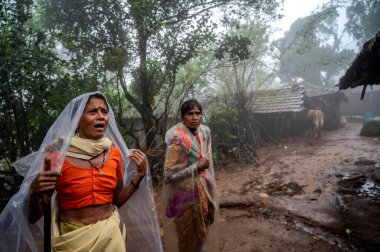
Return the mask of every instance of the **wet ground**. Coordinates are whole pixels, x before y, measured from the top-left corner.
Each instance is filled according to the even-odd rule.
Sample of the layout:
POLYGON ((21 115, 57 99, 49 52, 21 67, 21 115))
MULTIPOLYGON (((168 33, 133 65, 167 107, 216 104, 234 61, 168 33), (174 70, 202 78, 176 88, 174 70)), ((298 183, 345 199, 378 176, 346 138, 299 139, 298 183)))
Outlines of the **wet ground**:
POLYGON ((380 189, 380 139, 359 136, 362 123, 350 123, 346 129, 324 132, 321 139, 300 138, 283 140, 280 145, 272 145, 256 150, 261 159, 261 164, 257 166, 247 165, 233 165, 225 167, 217 167, 217 181, 220 193, 221 211, 221 251, 373 251, 380 250, 380 207, 379 203, 380 189))
MULTIPOLYGON (((240 164, 220 165, 216 164, 216 174, 221 207, 220 228, 220 251, 380 251, 380 138, 358 136, 362 123, 349 123, 346 128, 335 131, 324 131, 321 139, 302 138, 285 139, 278 145, 269 145, 256 150, 261 160, 260 165, 240 164)), ((158 208, 160 212, 160 190, 156 189, 158 208)))

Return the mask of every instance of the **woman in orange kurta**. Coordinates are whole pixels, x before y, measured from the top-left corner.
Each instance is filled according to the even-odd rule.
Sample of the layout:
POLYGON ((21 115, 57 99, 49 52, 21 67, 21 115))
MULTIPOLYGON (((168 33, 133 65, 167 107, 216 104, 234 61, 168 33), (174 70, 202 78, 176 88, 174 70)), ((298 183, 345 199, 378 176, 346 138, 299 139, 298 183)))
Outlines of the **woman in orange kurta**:
POLYGON ((41 146, 40 150, 19 162, 30 167, 19 192, 12 199, 0 216, 0 251, 21 251, 25 250, 38 251, 41 236, 37 227, 27 223, 41 222, 43 211, 41 201, 42 195, 47 193, 52 195, 52 251, 59 251, 148 251, 162 251, 162 248, 152 191, 152 187, 146 157, 140 150, 128 150, 117 128, 112 111, 103 95, 97 92, 82 95, 72 100, 64 110, 50 129, 41 146), (53 167, 52 171, 41 171, 43 160, 46 156, 51 158, 53 167), (13 239, 14 243, 5 242, 13 239))

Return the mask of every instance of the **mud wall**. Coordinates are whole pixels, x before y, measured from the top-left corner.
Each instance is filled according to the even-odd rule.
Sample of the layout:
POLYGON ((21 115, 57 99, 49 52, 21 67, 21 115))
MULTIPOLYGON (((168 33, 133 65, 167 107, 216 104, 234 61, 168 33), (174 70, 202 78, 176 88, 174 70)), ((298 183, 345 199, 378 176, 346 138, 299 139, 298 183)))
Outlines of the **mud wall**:
POLYGON ((305 109, 304 111, 298 112, 271 113, 263 114, 265 113, 255 113, 254 117, 258 126, 260 136, 265 141, 269 141, 273 140, 277 141, 283 137, 288 137, 304 135, 311 127, 309 120, 307 118, 307 113, 305 109))

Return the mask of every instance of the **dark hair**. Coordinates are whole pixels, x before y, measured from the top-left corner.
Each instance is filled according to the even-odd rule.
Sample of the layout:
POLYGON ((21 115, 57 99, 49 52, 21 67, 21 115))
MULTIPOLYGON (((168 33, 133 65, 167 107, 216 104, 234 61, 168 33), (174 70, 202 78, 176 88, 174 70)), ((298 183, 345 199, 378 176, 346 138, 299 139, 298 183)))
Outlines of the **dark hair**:
POLYGON ((87 104, 91 99, 92 98, 97 98, 102 99, 105 103, 108 109, 109 109, 108 106, 105 96, 99 93, 95 93, 95 94, 90 95, 88 99, 87 104))
MULTIPOLYGON (((99 93, 96 93, 89 96, 87 101, 86 104, 90 101, 91 98, 97 98, 102 99, 105 103, 108 109, 109 109, 105 96, 99 93)), ((80 105, 80 100, 75 100, 71 110, 71 120, 74 117, 80 105)))
POLYGON ((186 113, 195 107, 198 107, 201 112, 202 112, 202 107, 200 103, 196 100, 195 99, 191 99, 186 101, 181 105, 180 111, 181 109, 181 118, 183 118, 186 113))

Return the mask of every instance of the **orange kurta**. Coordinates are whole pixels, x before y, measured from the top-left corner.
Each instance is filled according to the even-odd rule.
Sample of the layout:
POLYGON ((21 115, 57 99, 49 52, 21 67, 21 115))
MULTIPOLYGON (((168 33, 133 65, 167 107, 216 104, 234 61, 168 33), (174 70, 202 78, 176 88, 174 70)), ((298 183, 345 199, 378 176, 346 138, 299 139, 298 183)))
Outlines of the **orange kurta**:
POLYGON ((112 203, 114 190, 117 184, 117 179, 122 176, 121 159, 121 151, 117 148, 113 146, 108 161, 103 166, 103 175, 99 175, 99 170, 92 168, 78 168, 69 163, 66 159, 64 162, 61 171, 62 176, 59 177, 56 185, 58 204, 61 209, 70 209, 86 207, 87 206, 112 203))

